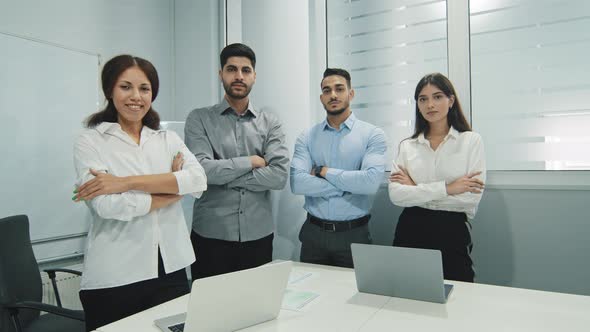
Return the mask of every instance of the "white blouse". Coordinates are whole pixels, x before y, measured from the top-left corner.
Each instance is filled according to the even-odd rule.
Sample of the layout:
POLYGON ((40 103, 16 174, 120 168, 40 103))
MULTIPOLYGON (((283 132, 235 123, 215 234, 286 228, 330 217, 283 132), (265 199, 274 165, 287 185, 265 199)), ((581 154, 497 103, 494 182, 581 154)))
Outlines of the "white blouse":
POLYGON ((483 193, 477 194, 469 192, 455 195, 448 195, 446 191, 446 185, 461 177, 474 172, 481 171, 481 175, 476 177, 485 183, 486 173, 484 149, 482 140, 479 134, 469 131, 460 133, 452 127, 441 144, 434 150, 430 147, 430 143, 422 134, 415 139, 409 139, 402 141, 397 159, 393 164, 392 172, 399 170, 398 165, 404 167, 417 186, 404 185, 394 182, 390 182, 388 188, 391 201, 396 205, 406 207, 417 206, 433 210, 440 210, 460 212, 465 212, 469 219, 473 219, 475 215, 483 193))
MULTIPOLYGON (((84 268, 81 283, 81 289, 91 289, 115 287, 158 277, 158 246, 161 253, 166 274, 186 267, 196 260, 180 201, 165 207, 149 212, 151 205, 151 194, 139 191, 131 191, 123 193, 98 196, 87 202, 93 216, 86 245, 84 268)), ((153 130, 144 126, 141 133, 139 146, 121 128, 119 124, 105 122, 94 128, 85 130, 76 140, 74 148, 74 163, 77 174, 76 185, 80 185, 92 179, 89 168, 119 176, 158 174, 171 172, 172 160, 179 151, 183 153, 185 160, 181 171, 174 172, 179 188, 179 195, 190 194, 198 198, 207 187, 205 171, 175 132, 163 130, 153 130)))

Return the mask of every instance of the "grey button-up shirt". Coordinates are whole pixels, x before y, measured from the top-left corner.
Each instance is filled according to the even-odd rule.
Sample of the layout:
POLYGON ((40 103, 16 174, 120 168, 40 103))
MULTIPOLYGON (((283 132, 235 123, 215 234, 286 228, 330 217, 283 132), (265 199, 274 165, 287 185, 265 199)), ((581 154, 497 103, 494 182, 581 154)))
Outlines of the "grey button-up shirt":
POLYGON ((279 190, 284 188, 288 176, 289 158, 281 125, 276 117, 266 112, 255 109, 250 102, 247 110, 241 117, 232 109, 224 98, 221 103, 210 107, 193 110, 188 116, 185 127, 185 139, 187 147, 192 151, 205 170, 207 177, 208 189, 201 198, 195 201, 193 215, 193 230, 203 237, 232 241, 253 241, 269 235, 274 231, 269 190, 279 190), (253 154, 263 157, 267 163, 266 167, 253 169, 250 159, 253 154))

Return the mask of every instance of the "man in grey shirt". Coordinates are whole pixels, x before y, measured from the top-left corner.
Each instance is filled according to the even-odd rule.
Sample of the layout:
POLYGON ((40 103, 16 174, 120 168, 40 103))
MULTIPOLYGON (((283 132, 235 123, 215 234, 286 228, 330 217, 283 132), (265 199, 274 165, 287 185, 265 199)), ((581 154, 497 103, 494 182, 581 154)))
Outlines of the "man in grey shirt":
POLYGON ((195 201, 193 215, 193 229, 191 237, 197 260, 192 266, 193 279, 206 277, 262 265, 272 260, 272 247, 274 227, 271 210, 270 191, 283 189, 287 180, 289 158, 281 125, 275 116, 254 107, 248 96, 255 82, 255 55, 251 48, 243 44, 236 43, 226 46, 220 54, 221 69, 219 73, 225 92, 223 100, 218 104, 210 107, 192 110, 187 119, 185 129, 185 143, 206 170, 208 189, 201 198, 195 201))

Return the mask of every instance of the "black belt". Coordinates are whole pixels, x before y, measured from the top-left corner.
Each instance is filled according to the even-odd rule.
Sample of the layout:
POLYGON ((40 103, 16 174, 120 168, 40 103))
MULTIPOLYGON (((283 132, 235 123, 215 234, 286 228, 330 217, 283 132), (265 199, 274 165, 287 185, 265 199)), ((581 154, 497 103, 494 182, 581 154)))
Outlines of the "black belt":
POLYGON ((330 232, 338 232, 345 231, 362 226, 368 223, 371 215, 367 215, 356 219, 344 221, 331 221, 318 218, 308 214, 308 219, 310 223, 320 227, 322 230, 330 232))

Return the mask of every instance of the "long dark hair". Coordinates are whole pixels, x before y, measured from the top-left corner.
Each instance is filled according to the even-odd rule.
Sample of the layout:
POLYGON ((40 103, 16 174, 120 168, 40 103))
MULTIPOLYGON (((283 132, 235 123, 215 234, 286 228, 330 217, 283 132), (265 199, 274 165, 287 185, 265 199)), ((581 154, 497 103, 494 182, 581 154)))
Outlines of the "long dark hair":
POLYGON ((418 98, 420 93, 425 86, 429 84, 435 86, 439 89, 449 98, 454 95, 455 100, 447 115, 447 119, 449 126, 454 128, 460 132, 471 131, 471 127, 464 116, 461 106, 453 85, 447 77, 440 73, 432 73, 423 77, 418 83, 415 90, 414 99, 416 103, 415 114, 415 130, 411 138, 416 138, 421 134, 427 135, 430 129, 429 124, 420 113, 418 105, 418 98))
MULTIPOLYGON (((108 105, 102 110, 91 115, 86 119, 85 123, 88 128, 92 128, 104 122, 116 123, 118 120, 118 114, 114 104, 112 96, 113 90, 118 79, 123 72, 128 69, 135 66, 142 70, 150 82, 152 91, 152 102, 156 99, 159 88, 159 80, 157 72, 155 68, 149 61, 142 58, 129 55, 118 55, 106 62, 103 68, 101 76, 102 85, 102 89, 108 105)), ((142 120, 142 124, 152 129, 156 130, 160 128, 160 118, 157 112, 151 106, 142 120)))

